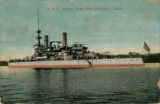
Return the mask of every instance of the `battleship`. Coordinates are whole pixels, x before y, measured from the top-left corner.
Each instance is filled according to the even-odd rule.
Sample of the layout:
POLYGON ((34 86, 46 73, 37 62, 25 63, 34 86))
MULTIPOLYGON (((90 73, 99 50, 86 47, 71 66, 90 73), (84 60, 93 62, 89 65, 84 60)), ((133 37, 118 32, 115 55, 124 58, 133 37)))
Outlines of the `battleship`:
POLYGON ((80 44, 78 43, 70 45, 68 45, 67 40, 67 33, 65 32, 62 33, 62 41, 49 41, 49 37, 48 35, 44 35, 43 44, 41 41, 42 38, 40 34, 41 34, 41 30, 39 28, 39 17, 38 20, 38 28, 36 32, 37 33, 36 40, 37 38, 37 42, 34 46, 34 51, 33 55, 22 59, 9 59, 8 67, 13 68, 80 68, 99 67, 120 67, 139 66, 145 66, 141 57, 125 57, 127 58, 121 57, 116 57, 112 58, 108 57, 105 55, 98 53, 90 51, 89 51, 88 47, 84 44, 80 44))

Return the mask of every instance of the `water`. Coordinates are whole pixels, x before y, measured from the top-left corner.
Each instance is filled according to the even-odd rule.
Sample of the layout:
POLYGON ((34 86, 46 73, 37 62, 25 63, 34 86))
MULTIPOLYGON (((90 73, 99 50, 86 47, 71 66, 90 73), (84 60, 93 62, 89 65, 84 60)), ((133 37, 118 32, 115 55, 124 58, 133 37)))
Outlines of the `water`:
POLYGON ((126 104, 130 103, 135 104, 144 104, 158 102, 159 98, 159 91, 156 85, 160 74, 160 69, 155 67, 151 68, 140 67, 120 68, 108 68, 74 69, 12 69, 0 67, 0 96, 5 104, 16 103, 26 103, 45 104, 43 103, 52 104, 108 104, 126 104))

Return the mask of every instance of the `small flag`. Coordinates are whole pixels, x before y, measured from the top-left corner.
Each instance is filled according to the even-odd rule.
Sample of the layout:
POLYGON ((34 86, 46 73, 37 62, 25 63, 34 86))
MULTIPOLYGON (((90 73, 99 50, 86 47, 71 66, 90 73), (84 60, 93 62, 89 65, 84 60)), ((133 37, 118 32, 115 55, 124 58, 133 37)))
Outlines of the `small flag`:
POLYGON ((143 48, 148 52, 150 52, 150 48, 146 43, 145 41, 144 44, 143 48))

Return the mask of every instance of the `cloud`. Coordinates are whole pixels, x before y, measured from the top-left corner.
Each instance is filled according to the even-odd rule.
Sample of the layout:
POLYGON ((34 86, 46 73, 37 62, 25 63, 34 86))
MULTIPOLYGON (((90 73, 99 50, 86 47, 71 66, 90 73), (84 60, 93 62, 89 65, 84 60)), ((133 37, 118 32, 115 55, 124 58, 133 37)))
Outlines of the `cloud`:
POLYGON ((160 0, 138 0, 144 2, 156 3, 160 3, 160 0))
POLYGON ((150 2, 155 3, 160 3, 160 0, 149 0, 150 2))
POLYGON ((144 1, 152 3, 160 3, 160 0, 142 0, 140 1, 144 1))
POLYGON ((11 47, 5 50, 8 52, 4 53, 0 53, 0 61, 8 60, 10 56, 11 59, 20 58, 26 58, 24 57, 33 55, 33 51, 34 53, 33 48, 27 47, 21 47, 19 48, 11 47))
POLYGON ((74 2, 76 1, 74 0, 69 0, 69 2, 73 3, 74 2))

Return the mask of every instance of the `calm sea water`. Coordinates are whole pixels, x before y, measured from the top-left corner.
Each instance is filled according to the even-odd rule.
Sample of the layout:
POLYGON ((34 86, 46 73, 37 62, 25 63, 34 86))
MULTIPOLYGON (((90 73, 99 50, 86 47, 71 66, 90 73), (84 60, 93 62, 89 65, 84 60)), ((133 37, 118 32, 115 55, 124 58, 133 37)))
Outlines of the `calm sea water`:
POLYGON ((2 102, 6 104, 19 103, 26 103, 45 104, 43 103, 50 104, 108 104, 126 104, 130 103, 135 104, 144 104, 158 102, 159 100, 159 91, 156 85, 157 81, 160 76, 160 69, 155 67, 150 68, 140 67, 118 68, 101 68, 79 69, 12 69, 0 67, 0 97, 2 98, 2 102))

